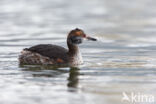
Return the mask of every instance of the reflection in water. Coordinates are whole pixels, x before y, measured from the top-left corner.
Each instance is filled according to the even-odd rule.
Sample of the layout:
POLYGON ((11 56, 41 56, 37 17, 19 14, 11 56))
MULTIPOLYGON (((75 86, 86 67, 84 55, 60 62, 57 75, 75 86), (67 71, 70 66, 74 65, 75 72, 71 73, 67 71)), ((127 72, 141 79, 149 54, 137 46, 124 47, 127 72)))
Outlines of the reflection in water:
POLYGON ((56 77, 62 74, 68 73, 69 72, 67 87, 72 88, 77 88, 79 80, 78 78, 79 74, 79 71, 80 69, 76 67, 71 67, 69 71, 67 70, 63 70, 58 67, 54 66, 41 66, 37 65, 39 66, 31 65, 26 65, 28 66, 24 65, 19 66, 22 68, 24 68, 23 71, 29 71, 33 77, 56 77), (34 73, 31 73, 32 72, 34 73))
POLYGON ((47 77, 55 77, 61 74, 67 73, 69 71, 65 70, 62 70, 55 66, 49 66, 35 65, 22 65, 19 67, 24 68, 23 71, 29 71, 29 73, 33 72, 32 75, 34 77, 44 77, 42 76, 47 77))
POLYGON ((70 70, 68 81, 69 81, 67 85, 68 87, 77 88, 79 80, 78 78, 79 74, 79 68, 74 67, 73 66, 70 70))

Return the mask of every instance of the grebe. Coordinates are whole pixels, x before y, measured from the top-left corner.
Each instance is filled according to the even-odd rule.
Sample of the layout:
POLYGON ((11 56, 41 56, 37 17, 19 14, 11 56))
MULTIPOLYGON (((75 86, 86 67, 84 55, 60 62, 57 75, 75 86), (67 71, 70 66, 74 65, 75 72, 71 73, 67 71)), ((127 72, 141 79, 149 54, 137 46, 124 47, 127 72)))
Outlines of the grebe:
POLYGON ((83 30, 77 28, 69 32, 69 35, 67 37, 67 42, 68 50, 60 46, 49 44, 42 44, 23 49, 19 57, 19 60, 20 64, 29 64, 34 65, 32 64, 41 65, 65 65, 72 66, 82 64, 83 62, 82 58, 78 45, 82 43, 83 39, 92 40, 92 41, 96 41, 96 39, 91 37, 87 36, 86 35, 83 31, 83 30))

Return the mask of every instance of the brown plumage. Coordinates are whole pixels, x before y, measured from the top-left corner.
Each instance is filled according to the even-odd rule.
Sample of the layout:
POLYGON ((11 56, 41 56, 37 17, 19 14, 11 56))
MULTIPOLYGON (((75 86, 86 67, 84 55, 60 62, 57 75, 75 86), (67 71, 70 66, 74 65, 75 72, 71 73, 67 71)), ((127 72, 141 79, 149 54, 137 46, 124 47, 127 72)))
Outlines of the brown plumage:
POLYGON ((69 49, 68 50, 60 46, 49 44, 42 44, 30 47, 31 48, 27 48, 22 51, 20 57, 19 55, 19 60, 20 64, 32 64, 51 65, 67 65, 71 66, 81 64, 83 63, 81 54, 79 49, 78 44, 82 43, 83 39, 86 38, 86 39, 95 41, 96 39, 89 37, 87 37, 85 33, 80 29, 79 29, 75 28, 77 29, 72 30, 69 34, 67 38, 67 44, 69 49))

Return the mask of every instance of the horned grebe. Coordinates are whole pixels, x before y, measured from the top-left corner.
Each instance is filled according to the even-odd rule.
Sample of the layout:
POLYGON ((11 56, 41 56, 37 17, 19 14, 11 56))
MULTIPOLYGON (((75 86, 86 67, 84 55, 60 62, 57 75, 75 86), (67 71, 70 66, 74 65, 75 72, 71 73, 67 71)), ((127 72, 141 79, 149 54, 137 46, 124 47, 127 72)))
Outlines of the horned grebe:
POLYGON ((83 30, 77 28, 71 31, 70 32, 67 38, 67 42, 68 50, 60 46, 49 44, 42 44, 23 49, 19 57, 19 60, 20 64, 28 64, 45 65, 65 65, 72 66, 82 64, 83 62, 81 54, 79 50, 78 44, 82 43, 83 39, 92 40, 92 41, 96 41, 96 39, 91 37, 87 36, 86 35, 83 31, 83 30))

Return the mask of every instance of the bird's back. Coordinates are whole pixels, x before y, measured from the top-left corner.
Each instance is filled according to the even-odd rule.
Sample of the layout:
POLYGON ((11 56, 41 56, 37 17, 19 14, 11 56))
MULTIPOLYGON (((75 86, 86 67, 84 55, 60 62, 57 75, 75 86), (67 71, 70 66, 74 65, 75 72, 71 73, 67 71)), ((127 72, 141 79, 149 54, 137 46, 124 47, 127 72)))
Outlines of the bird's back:
POLYGON ((50 57, 48 58, 55 59, 60 58, 64 59, 65 62, 67 59, 67 54, 68 50, 60 46, 49 44, 39 44, 41 45, 37 45, 29 48, 23 49, 25 50, 37 53, 43 56, 50 57))
POLYGON ((68 54, 68 50, 62 47, 56 45, 48 44, 39 44, 41 45, 37 45, 29 48, 25 48, 21 53, 20 58, 19 56, 20 63, 29 64, 58 64, 62 63, 60 64, 64 63, 64 64, 68 63, 69 60, 67 59, 69 59, 68 54))

